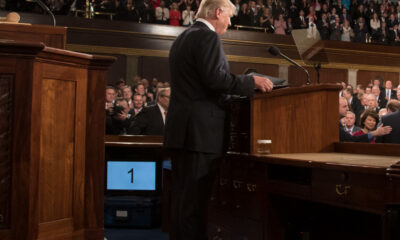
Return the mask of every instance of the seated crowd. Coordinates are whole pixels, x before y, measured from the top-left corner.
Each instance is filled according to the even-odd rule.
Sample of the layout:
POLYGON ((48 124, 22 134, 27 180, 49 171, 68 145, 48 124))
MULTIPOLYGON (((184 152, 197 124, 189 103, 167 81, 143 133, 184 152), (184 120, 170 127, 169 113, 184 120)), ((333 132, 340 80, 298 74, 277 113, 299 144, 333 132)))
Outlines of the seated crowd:
POLYGON ((123 135, 127 134, 134 135, 162 135, 163 133, 166 115, 168 110, 170 94, 169 82, 162 83, 155 78, 154 77, 150 85, 148 80, 144 78, 140 80, 140 77, 136 77, 135 83, 133 87, 125 84, 125 81, 121 80, 117 82, 115 86, 107 86, 106 91, 106 101, 105 105, 106 117, 106 134, 110 134, 123 135))
POLYGON ((368 139, 369 142, 373 143, 377 142, 390 143, 400 143, 400 137, 397 132, 398 131, 397 127, 400 123, 400 119, 397 113, 400 108, 400 85, 395 89, 393 89, 391 80, 386 81, 384 87, 381 86, 381 78, 377 78, 364 89, 358 84, 355 90, 351 85, 342 84, 344 89, 340 92, 339 103, 339 112, 341 116, 340 122, 341 132, 341 141, 366 142, 360 138, 350 136, 359 136, 371 133, 368 139), (380 126, 390 126, 393 132, 388 135, 379 129, 380 126), (397 124, 388 123, 393 116, 395 117, 397 124))
MULTIPOLYGON (((232 0, 237 8, 231 20, 232 26, 239 25, 265 28, 267 32, 277 34, 291 34, 292 29, 307 29, 311 35, 318 31, 323 39, 337 40, 341 41, 368 42, 396 45, 400 44, 400 31, 399 27, 400 9, 400 1, 395 2, 385 0, 379 1, 373 0, 267 0, 232 0)), ((201 0, 89 0, 95 11, 116 13, 115 19, 137 22, 188 26, 193 24, 196 12, 201 0)), ((46 2, 55 13, 64 14, 72 13, 78 9, 85 9, 86 0, 46 0, 46 2)), ((21 0, 0 0, 0 7, 10 10, 30 11, 34 9, 31 4, 21 0)))

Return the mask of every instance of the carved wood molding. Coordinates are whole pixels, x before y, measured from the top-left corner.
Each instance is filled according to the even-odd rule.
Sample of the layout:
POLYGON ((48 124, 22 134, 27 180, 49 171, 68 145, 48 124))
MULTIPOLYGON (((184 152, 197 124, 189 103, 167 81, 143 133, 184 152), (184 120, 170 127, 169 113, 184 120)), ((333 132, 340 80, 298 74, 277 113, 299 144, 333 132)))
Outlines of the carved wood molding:
POLYGON ((9 219, 10 199, 11 193, 10 189, 11 179, 11 146, 10 148, 12 121, 11 117, 12 109, 12 89, 13 75, 7 74, 0 74, 0 142, 0 229, 9 227, 9 219))

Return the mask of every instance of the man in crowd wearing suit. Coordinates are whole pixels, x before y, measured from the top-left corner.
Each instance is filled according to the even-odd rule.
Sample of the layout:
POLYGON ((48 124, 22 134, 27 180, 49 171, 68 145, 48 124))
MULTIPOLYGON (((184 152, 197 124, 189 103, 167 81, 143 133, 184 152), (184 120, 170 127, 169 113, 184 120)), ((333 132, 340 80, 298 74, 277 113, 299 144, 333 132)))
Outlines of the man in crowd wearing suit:
POLYGON ((170 88, 164 88, 159 91, 157 98, 157 104, 147 107, 145 107, 142 111, 132 123, 128 131, 128 134, 139 135, 163 135, 166 115, 168 110, 170 95, 170 88))
POLYGON ((170 151, 172 163, 172 182, 173 186, 171 204, 171 225, 170 240, 207 240, 206 220, 207 204, 213 179, 221 157, 225 150, 226 144, 225 128, 227 127, 225 106, 230 94, 252 97, 255 88, 265 92, 272 90, 273 84, 268 78, 244 75, 234 75, 230 73, 229 63, 226 59, 221 40, 219 36, 225 33, 230 23, 230 19, 235 10, 235 6, 228 0, 202 0, 198 10, 195 23, 178 36, 170 50, 169 60, 171 76, 171 98, 167 116, 164 138, 164 146, 170 151))
POLYGON ((384 91, 382 91, 381 95, 383 95, 382 97, 386 99, 388 101, 390 101, 392 99, 397 99, 397 92, 394 90, 392 90, 392 82, 389 80, 388 79, 385 83, 385 87, 384 91))
MULTIPOLYGON (((344 130, 343 124, 339 123, 339 138, 341 142, 370 142, 374 137, 381 136, 385 135, 391 132, 392 128, 389 126, 384 125, 380 126, 375 130, 366 134, 365 134, 358 136, 353 136, 344 130)), ((347 101, 344 97, 339 97, 339 111, 340 119, 342 119, 346 114, 349 110, 349 106, 347 101)), ((342 122, 345 123, 345 120, 342 122)))
POLYGON ((353 113, 356 113, 356 119, 355 119, 358 124, 360 117, 360 116, 363 111, 362 106, 360 101, 357 97, 353 97, 353 94, 352 89, 348 88, 345 88, 343 91, 343 96, 348 102, 353 113))
POLYGON ((129 107, 127 102, 126 99, 121 98, 117 98, 115 102, 112 115, 106 115, 106 134, 109 134, 122 135, 126 134, 129 127, 133 118, 132 117, 132 116, 129 112, 129 107))
POLYGON ((380 86, 374 85, 372 88, 372 94, 374 94, 378 104, 379 109, 384 108, 386 107, 387 101, 384 96, 385 95, 381 95, 381 91, 379 87, 380 86))
POLYGON ((400 144, 400 113, 399 108, 400 110, 400 105, 399 101, 395 100, 391 100, 388 104, 387 108, 390 109, 391 113, 389 113, 383 116, 382 117, 381 121, 382 125, 386 126, 390 126, 392 127, 392 131, 389 135, 382 136, 382 142, 385 143, 393 143, 400 144))
POLYGON ((344 121, 344 130, 350 134, 353 135, 353 133, 358 132, 362 129, 361 128, 355 125, 356 118, 354 113, 350 111, 349 110, 346 114, 344 121))
POLYGON ((143 108, 144 104, 143 100, 142 95, 141 95, 137 93, 133 96, 133 107, 130 113, 135 117, 140 113, 143 108))

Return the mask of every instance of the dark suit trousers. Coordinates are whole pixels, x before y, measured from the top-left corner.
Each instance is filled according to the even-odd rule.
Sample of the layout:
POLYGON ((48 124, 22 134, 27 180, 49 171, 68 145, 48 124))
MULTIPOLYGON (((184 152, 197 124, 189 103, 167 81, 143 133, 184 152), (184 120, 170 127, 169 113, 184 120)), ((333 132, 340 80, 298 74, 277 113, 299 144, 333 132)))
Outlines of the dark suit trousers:
POLYGON ((220 160, 220 155, 182 150, 172 152, 171 156, 172 164, 172 185, 171 208, 171 225, 170 240, 207 240, 207 204, 209 199, 212 186, 220 160))

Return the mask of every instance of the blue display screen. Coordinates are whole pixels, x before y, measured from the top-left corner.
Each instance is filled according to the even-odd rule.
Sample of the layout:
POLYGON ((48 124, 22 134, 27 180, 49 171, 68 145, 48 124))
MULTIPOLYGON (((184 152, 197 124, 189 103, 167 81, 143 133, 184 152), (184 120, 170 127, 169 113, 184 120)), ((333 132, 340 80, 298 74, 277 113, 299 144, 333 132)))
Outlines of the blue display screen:
POLYGON ((107 190, 147 190, 152 191, 156 190, 156 162, 124 161, 107 161, 107 190))

